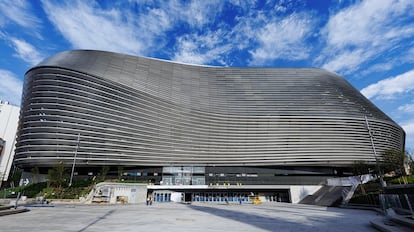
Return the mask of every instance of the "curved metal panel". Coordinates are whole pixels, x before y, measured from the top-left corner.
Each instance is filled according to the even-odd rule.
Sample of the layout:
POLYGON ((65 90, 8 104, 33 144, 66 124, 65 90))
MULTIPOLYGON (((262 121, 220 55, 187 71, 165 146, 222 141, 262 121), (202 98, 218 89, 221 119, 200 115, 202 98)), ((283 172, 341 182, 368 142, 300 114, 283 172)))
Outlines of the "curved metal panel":
POLYGON ((209 166, 348 166, 355 160, 375 161, 364 117, 368 118, 371 128, 375 131, 374 140, 378 154, 388 149, 403 150, 405 135, 403 130, 340 76, 320 69, 234 68, 196 66, 100 51, 78 51, 59 53, 26 72, 15 162, 21 167, 50 166, 59 161, 72 162, 79 133, 81 141, 77 153, 78 165, 122 165, 159 166, 182 165, 209 166))

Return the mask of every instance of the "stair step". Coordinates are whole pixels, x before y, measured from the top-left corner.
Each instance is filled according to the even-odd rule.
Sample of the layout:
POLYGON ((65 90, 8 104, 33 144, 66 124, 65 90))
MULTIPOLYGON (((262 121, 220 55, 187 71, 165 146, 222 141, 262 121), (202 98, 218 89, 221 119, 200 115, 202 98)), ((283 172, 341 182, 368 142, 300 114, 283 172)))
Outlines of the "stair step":
POLYGON ((402 226, 388 219, 378 219, 376 220, 371 220, 370 222, 371 226, 378 230, 378 231, 385 232, 412 232, 412 229, 402 226))
POLYGON ((7 206, 0 206, 0 211, 7 210, 12 208, 15 206, 9 205, 7 206))
POLYGON ((392 215, 394 216, 390 216, 390 220, 401 225, 403 225, 412 229, 413 231, 414 229, 414 219, 411 218, 398 215, 392 215))
POLYGON ((342 191, 347 187, 329 186, 324 186, 321 188, 315 193, 304 198, 300 203, 301 204, 307 204, 325 206, 332 206, 338 200, 342 197, 342 191))
POLYGON ((17 209, 12 208, 5 210, 1 210, 0 212, 0 216, 4 216, 9 215, 21 213, 30 211, 29 209, 25 208, 19 208, 17 209))

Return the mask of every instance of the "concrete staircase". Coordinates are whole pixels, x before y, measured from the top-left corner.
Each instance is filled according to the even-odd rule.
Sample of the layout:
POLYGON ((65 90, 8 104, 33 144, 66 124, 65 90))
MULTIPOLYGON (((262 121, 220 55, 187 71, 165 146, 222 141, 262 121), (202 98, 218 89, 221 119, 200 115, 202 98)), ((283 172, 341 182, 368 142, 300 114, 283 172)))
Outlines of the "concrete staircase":
POLYGON ((392 214, 393 215, 388 215, 388 216, 381 219, 370 221, 371 226, 378 230, 378 231, 385 232, 405 232, 414 231, 414 220, 411 216, 392 214))
POLYGON ((315 205, 326 206, 332 206, 340 204, 342 197, 343 192, 346 188, 347 189, 351 187, 337 186, 324 186, 321 188, 315 193, 306 197, 301 201, 298 203, 303 204, 315 205))
POLYGON ((30 210, 26 208, 16 208, 15 210, 14 206, 0 206, 0 216, 4 216, 9 215, 20 213, 27 212, 30 210))
POLYGON ((325 185, 312 195, 307 196, 303 200, 298 203, 305 204, 325 206, 334 206, 342 204, 346 206, 356 190, 361 183, 366 183, 370 181, 376 179, 370 174, 359 176, 354 176, 335 178, 331 178, 327 179, 325 185))

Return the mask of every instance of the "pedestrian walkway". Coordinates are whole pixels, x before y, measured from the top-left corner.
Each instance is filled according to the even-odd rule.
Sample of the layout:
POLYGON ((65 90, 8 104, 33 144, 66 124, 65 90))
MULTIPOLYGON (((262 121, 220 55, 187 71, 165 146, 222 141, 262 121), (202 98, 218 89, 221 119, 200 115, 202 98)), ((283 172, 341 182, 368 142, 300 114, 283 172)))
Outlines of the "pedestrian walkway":
POLYGON ((156 203, 148 206, 144 204, 134 205, 58 205, 52 208, 31 208, 31 211, 24 214, 12 215, 0 218, 1 231, 76 231, 81 232, 106 231, 189 231, 319 231, 323 232, 348 231, 377 231, 370 226, 370 221, 383 217, 372 211, 333 208, 305 205, 296 205, 285 203, 266 203, 257 205, 249 204, 212 204, 200 203, 187 205, 176 203, 156 203))

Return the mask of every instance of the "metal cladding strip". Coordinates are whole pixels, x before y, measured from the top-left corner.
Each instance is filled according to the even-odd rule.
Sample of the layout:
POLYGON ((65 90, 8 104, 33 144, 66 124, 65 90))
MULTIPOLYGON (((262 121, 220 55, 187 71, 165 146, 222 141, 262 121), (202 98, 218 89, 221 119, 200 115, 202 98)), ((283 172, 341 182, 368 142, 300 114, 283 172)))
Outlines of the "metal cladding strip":
POLYGON ((59 161, 71 162, 80 133, 80 145, 77 153, 78 165, 146 165, 150 166, 195 165, 238 166, 242 165, 331 166, 349 166, 356 160, 375 161, 365 119, 366 115, 374 134, 374 143, 379 154, 388 149, 404 150, 405 133, 401 128, 340 76, 320 69, 234 68, 196 66, 100 51, 77 50, 57 54, 28 71, 25 79, 15 161, 21 167, 50 166, 59 161))

